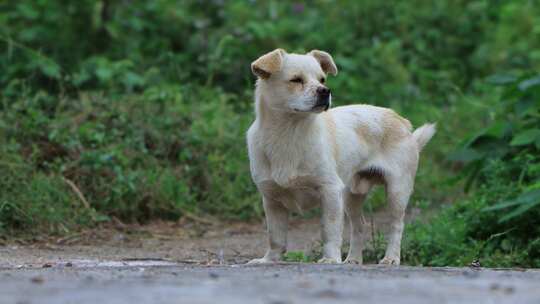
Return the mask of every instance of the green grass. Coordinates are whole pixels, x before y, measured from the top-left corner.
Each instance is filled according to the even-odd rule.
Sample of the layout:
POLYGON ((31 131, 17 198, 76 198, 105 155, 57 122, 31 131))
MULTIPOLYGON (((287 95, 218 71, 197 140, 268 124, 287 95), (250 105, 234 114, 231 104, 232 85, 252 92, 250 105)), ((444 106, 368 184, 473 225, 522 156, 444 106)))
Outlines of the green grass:
POLYGON ((289 251, 283 256, 282 260, 288 262, 312 263, 316 262, 319 258, 315 255, 307 255, 303 252, 299 251, 289 251))

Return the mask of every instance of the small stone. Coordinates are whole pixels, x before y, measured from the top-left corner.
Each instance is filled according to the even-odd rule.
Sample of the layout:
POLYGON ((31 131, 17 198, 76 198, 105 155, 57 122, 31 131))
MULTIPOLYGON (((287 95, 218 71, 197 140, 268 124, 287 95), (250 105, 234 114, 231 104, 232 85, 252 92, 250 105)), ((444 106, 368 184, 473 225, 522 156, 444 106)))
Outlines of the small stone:
POLYGON ((310 288, 314 285, 310 282, 308 281, 302 281, 298 283, 297 286, 301 288, 310 288))
POLYGON ((512 286, 502 286, 498 283, 493 283, 488 287, 493 291, 502 291, 503 293, 510 294, 515 292, 515 288, 512 286))
POLYGON ((515 288, 512 286, 507 286, 503 288, 503 292, 507 294, 511 294, 515 292, 515 288))
POLYGON ((283 300, 279 300, 280 299, 276 300, 271 300, 267 303, 270 304, 289 304, 290 302, 283 300))
POLYGON ((477 271, 465 270, 467 271, 463 271, 463 275, 468 278, 475 278, 479 277, 479 275, 477 271))
POLYGON ((491 284, 489 288, 494 291, 498 290, 502 287, 497 283, 492 283, 494 284, 491 284))
POLYGON ((323 290, 316 293, 315 296, 321 298, 339 298, 342 296, 337 292, 336 291, 329 289, 325 289, 327 290, 323 290))
POLYGON ((31 278, 31 282, 35 284, 40 284, 44 283, 44 278, 41 276, 38 276, 31 278))

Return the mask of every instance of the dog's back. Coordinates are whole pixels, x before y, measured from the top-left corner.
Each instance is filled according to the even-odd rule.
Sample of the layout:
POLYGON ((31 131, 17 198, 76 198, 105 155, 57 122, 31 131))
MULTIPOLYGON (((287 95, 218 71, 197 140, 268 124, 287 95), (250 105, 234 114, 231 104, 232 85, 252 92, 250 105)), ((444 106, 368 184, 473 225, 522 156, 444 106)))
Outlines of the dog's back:
POLYGON ((399 144, 402 140, 412 136, 412 124, 406 119, 400 116, 393 110, 386 108, 369 105, 360 104, 333 108, 329 112, 337 122, 343 125, 347 129, 354 130, 360 142, 364 142, 368 146, 373 149, 379 148, 383 151, 376 152, 382 152, 399 144))

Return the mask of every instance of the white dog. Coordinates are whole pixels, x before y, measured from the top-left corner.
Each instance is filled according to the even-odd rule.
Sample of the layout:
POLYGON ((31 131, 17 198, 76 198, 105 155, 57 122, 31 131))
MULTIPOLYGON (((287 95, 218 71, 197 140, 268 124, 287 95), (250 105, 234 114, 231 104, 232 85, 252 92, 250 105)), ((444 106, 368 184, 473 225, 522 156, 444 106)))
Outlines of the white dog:
POLYGON ((257 59, 251 66, 252 72, 258 77, 255 94, 255 105, 256 119, 247 132, 247 138, 252 178, 262 195, 268 233, 269 247, 263 258, 250 261, 250 263, 266 263, 279 261, 287 247, 287 229, 289 211, 301 211, 319 205, 322 209, 322 226, 323 252, 322 263, 340 263, 344 211, 348 218, 351 226, 350 247, 345 263, 362 263, 363 238, 362 233, 363 224, 362 203, 372 186, 379 183, 384 184, 390 209, 391 227, 385 256, 379 263, 400 265, 400 247, 404 224, 405 210, 412 192, 420 151, 435 133, 435 125, 427 124, 412 132, 411 123, 389 109, 367 105, 357 105, 338 107, 328 111, 331 103, 330 89, 325 86, 326 74, 337 75, 337 68, 331 56, 326 52, 314 50, 304 55, 287 53, 280 48, 257 59))

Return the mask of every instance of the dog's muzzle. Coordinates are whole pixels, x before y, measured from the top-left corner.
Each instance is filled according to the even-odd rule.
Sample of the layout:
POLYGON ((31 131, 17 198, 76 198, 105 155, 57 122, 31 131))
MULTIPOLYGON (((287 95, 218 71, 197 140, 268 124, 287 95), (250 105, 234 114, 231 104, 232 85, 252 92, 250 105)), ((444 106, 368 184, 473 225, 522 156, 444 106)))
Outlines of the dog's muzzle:
POLYGON ((322 108, 326 111, 329 109, 330 105, 330 89, 325 87, 321 87, 317 89, 317 101, 313 109, 322 108))

